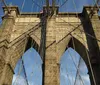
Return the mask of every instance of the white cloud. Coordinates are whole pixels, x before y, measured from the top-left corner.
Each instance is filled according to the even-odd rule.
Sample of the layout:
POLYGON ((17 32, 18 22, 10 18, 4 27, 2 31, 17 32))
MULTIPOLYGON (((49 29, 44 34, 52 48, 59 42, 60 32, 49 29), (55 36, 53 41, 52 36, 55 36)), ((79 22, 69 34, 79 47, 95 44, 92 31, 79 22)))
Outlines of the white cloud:
POLYGON ((12 85, 27 85, 25 78, 19 75, 16 76, 15 74, 13 77, 12 85))
MULTIPOLYGON (((12 85, 27 85, 25 78, 19 75, 14 75, 13 78, 12 85)), ((28 81, 28 84, 31 85, 38 85, 30 81, 28 81)))

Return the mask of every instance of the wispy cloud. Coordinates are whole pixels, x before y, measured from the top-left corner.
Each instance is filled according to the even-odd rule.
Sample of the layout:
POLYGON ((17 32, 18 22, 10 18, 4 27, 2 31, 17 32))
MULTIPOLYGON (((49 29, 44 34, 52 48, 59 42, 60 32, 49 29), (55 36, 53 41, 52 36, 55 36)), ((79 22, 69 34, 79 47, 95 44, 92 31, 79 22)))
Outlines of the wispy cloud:
POLYGON ((27 85, 25 78, 19 75, 14 75, 13 78, 12 85, 27 85))

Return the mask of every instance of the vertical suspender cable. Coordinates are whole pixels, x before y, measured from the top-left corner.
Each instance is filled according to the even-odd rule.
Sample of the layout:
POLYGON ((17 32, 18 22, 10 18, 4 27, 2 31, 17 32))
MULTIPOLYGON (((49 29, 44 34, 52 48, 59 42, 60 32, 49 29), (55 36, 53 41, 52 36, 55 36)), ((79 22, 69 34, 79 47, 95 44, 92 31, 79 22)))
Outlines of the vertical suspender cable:
MULTIPOLYGON (((77 68, 77 66, 71 54, 70 55, 71 57, 75 66, 77 70, 76 78, 75 79, 75 83, 76 81, 76 80, 78 73, 81 80, 83 85, 85 85, 83 80, 78 70, 79 70, 79 63, 77 68)), ((76 47, 75 46, 74 40, 72 35, 71 34, 72 38, 72 42, 74 50, 75 50, 76 47)), ((79 61, 81 59, 80 57, 79 61)), ((80 61, 79 62, 80 64, 80 61)))
POLYGON ((52 10, 54 14, 55 6, 56 1, 54 0, 52 0, 52 10))
MULTIPOLYGON (((95 76, 94 78, 93 70, 90 60, 89 55, 86 49, 86 52, 88 59, 91 71, 94 83, 96 85, 95 76)), ((74 3, 75 9, 78 9, 76 7, 75 1, 73 0, 73 5, 74 3)), ((76 14, 77 16, 78 19, 78 14, 76 14)), ((78 10, 76 10, 76 11, 77 11, 78 10)))
MULTIPOLYGON (((28 82, 26 73, 23 60, 21 56, 22 64, 23 68, 24 72, 27 85, 29 85, 28 82)), ((23 10, 25 4, 25 0, 24 0, 22 4, 21 10, 23 10)), ((26 47, 25 45, 24 48, 23 53, 24 53, 26 47)), ((26 46, 27 40, 25 44, 26 46)), ((22 68, 21 68, 20 73, 22 69, 22 68)), ((20 74, 19 72, 18 74, 20 74)), ((17 78, 16 79, 17 81, 17 78)))
MULTIPOLYGON (((41 37, 40 50, 40 56, 41 56, 43 61, 42 68, 42 74, 43 72, 42 81, 42 85, 44 85, 44 80, 45 82, 44 78, 45 80, 45 59, 46 45, 46 31, 47 21, 47 17, 41 17, 42 26, 41 27, 41 37)), ((42 15, 44 16, 48 15, 49 9, 49 0, 45 0, 46 2, 46 10, 43 10, 48 12, 44 12, 46 13, 42 15)))
MULTIPOLYGON (((79 66, 80 66, 80 62, 81 62, 81 57, 79 58, 79 62, 78 62, 78 68, 76 73, 76 76, 75 76, 75 82, 74 82, 74 85, 77 85, 76 81, 77 82, 77 78, 79 73, 79 66)), ((82 81, 82 84, 83 84, 83 81, 82 81)), ((80 76, 79 77, 80 77, 80 76)), ((81 78, 80 79, 81 79, 81 78)))
POLYGON ((47 16, 49 13, 49 0, 46 0, 46 4, 47 12, 47 16))
POLYGON ((4 5, 7 9, 8 13, 10 13, 10 10, 9 10, 7 5, 4 0, 2 0, 2 1, 4 5))
MULTIPOLYGON (((94 75, 93 70, 90 59, 89 55, 86 49, 85 49, 87 57, 89 64, 91 72, 93 79, 94 85, 96 85, 96 81, 94 75)), ((84 40, 84 45, 86 44, 84 38, 82 34, 83 42, 84 40)), ((83 33, 81 32, 80 30, 81 34, 83 33)), ((85 47, 86 47, 87 46, 85 46, 85 47)))
POLYGON ((23 9, 25 4, 25 0, 23 0, 22 7, 21 8, 21 12, 23 9))

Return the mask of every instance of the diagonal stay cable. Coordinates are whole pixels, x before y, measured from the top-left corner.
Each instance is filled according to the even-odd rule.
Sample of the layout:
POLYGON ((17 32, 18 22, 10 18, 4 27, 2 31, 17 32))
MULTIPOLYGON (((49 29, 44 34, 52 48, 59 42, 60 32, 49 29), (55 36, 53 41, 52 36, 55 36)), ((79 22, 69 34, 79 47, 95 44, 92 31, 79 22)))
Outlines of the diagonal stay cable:
MULTIPOLYGON (((95 85, 97 85, 96 82, 94 74, 92 65, 91 64, 91 59, 90 59, 88 51, 85 49, 88 61, 90 68, 90 69, 92 76, 94 84, 95 85)), ((82 35, 84 43, 84 45, 86 45, 87 44, 84 39, 84 36, 82 35)), ((80 32, 82 33, 81 30, 80 32)), ((85 46, 85 47, 86 47, 87 46, 85 46)))
MULTIPOLYGON (((79 68, 81 60, 81 56, 78 63, 78 68, 76 73, 74 85, 76 85, 77 79, 79 72, 79 68)), ((83 80, 82 83, 83 85, 83 80)))
MULTIPOLYGON (((28 82, 27 75, 26 77, 26 72, 24 66, 23 60, 21 56, 21 60, 22 62, 20 64, 20 69, 19 67, 18 75, 15 80, 13 84, 15 84, 18 79, 20 74, 22 71, 23 68, 25 76, 25 77, 27 85, 29 85, 28 82)), ((26 46, 26 44, 28 41, 28 39, 26 39, 25 45, 23 49, 23 52, 22 53, 24 54, 26 46)), ((21 54, 18 52, 17 56, 19 56, 21 54)), ((17 52, 16 51, 16 53, 17 53, 17 52)))
POLYGON ((58 44, 63 40, 69 35, 80 27, 82 24, 80 24, 76 27, 66 35, 60 40, 56 43, 58 44))
MULTIPOLYGON (((70 84, 71 85, 71 82, 70 77, 68 73, 68 69, 66 67, 66 72, 68 80, 70 84)), ((64 71, 62 69, 61 67, 61 71, 64 71)))
POLYGON ((43 7, 39 5, 36 1, 32 0, 32 2, 40 8, 41 8, 43 7))
MULTIPOLYGON (((72 55, 68 49, 68 52, 70 55, 74 64, 74 65, 78 71, 78 68, 72 56, 72 55)), ((78 73, 83 85, 85 85, 81 76, 79 72, 78 73)), ((69 48, 68 45, 67 48, 69 48)))
POLYGON ((100 42, 100 40, 95 37, 92 35, 80 29, 78 29, 82 32, 83 32, 88 36, 89 36, 99 42, 100 42))
MULTIPOLYGON (((94 85, 96 85, 96 81, 94 75, 93 69, 91 63, 89 55, 86 49, 85 49, 87 56, 90 68, 92 74, 94 85)), ((74 4, 76 11, 76 15, 78 19, 79 17, 77 13, 77 10, 76 5, 74 0, 73 0, 73 4, 74 4)), ((82 36, 83 37, 83 41, 84 41, 84 37, 82 36)), ((90 15, 89 14, 89 16, 90 16, 90 15)), ((92 18, 92 17, 91 16, 91 18, 92 18)))
MULTIPOLYGON (((80 30, 83 32, 88 36, 90 36, 90 37, 95 39, 96 40, 100 42, 100 40, 90 34, 86 32, 81 29, 77 29, 80 30)), ((69 24, 69 25, 74 27, 75 29, 75 26, 65 21, 64 19, 60 18, 60 19, 69 24)), ((83 25, 81 24, 83 23, 79 24, 79 25, 83 25)))
POLYGON ((64 5, 65 5, 68 0, 66 0, 58 7, 60 8, 64 5))
MULTIPOLYGON (((76 79, 78 75, 79 75, 79 76, 81 80, 83 85, 85 85, 80 73, 79 72, 79 67, 81 58, 81 56, 79 60, 78 67, 76 64, 72 56, 71 57, 75 66, 77 70, 75 81, 74 85, 76 83, 76 79)), ((74 50, 76 50, 75 44, 74 41, 73 36, 71 34, 72 38, 72 42, 74 50)))
POLYGON ((73 32, 79 28, 82 24, 80 24, 71 31, 67 34, 61 39, 56 43, 56 40, 54 40, 51 44, 46 47, 46 50, 48 48, 55 43, 58 44, 67 37, 73 32))

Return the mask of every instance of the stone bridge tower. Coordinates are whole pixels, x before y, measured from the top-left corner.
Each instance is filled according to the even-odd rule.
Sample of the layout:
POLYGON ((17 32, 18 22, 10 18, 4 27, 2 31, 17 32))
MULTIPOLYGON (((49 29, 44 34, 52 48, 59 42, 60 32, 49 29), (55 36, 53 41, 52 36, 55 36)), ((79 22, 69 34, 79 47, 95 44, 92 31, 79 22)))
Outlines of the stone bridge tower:
MULTIPOLYGON (((7 13, 7 8, 3 6, 4 13, 6 14, 2 17, 3 21, 2 24, 0 28, 0 85, 11 85, 13 75, 15 66, 18 60, 29 47, 30 49, 32 41, 36 42, 34 47, 38 52, 43 60, 43 85, 60 85, 60 81, 59 76, 60 75, 59 70, 60 66, 59 61, 62 55, 68 47, 72 47, 73 48, 81 55, 85 62, 88 68, 91 82, 91 85, 100 85, 100 49, 99 51, 100 45, 100 18, 97 13, 97 11, 98 11, 96 7, 95 8, 90 6, 85 6, 82 13, 61 13, 58 11, 59 7, 55 7, 53 14, 51 10, 50 16, 46 16, 46 8, 44 7, 43 13, 20 13, 18 7, 14 6, 9 6, 8 9, 10 10, 10 13, 7 13), (93 10, 95 11, 90 11, 93 10)), ((53 7, 49 7, 50 10, 53 7)))

